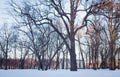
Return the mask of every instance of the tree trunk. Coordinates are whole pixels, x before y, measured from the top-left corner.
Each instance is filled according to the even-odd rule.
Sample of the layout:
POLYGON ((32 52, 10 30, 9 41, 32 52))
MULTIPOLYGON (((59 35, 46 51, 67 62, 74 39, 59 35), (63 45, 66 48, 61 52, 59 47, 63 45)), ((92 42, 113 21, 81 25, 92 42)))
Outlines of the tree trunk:
POLYGON ((59 51, 57 54, 56 65, 55 69, 57 69, 55 70, 59 69, 59 63, 60 65, 59 58, 59 51))
POLYGON ((71 64, 70 70, 73 71, 77 71, 77 66, 76 59, 75 46, 75 40, 74 29, 73 31, 74 27, 73 29, 73 23, 71 23, 71 34, 70 41, 71 49, 69 49, 70 57, 70 66, 71 64))
POLYGON ((20 69, 24 69, 25 60, 23 59, 21 59, 20 69))
POLYGON ((70 66, 71 64, 70 70, 73 71, 77 71, 77 67, 76 58, 75 47, 75 43, 74 36, 71 41, 71 50, 69 50, 70 56, 70 66))
POLYGON ((71 49, 70 56, 70 66, 71 64, 70 70, 73 71, 77 71, 77 68, 76 57, 75 51, 72 51, 71 49))
POLYGON ((110 45, 110 70, 115 70, 116 69, 115 62, 114 49, 113 42, 111 42, 110 45))
POLYGON ((118 69, 120 69, 120 59, 118 59, 118 69))
POLYGON ((120 69, 120 52, 118 52, 118 69, 120 69))
POLYGON ((0 69, 2 69, 3 59, 4 58, 0 58, 0 69))
POLYGON ((105 58, 104 59, 102 54, 101 61, 100 68, 105 69, 107 68, 107 62, 106 64, 107 60, 105 58))
POLYGON ((113 57, 111 57, 110 62, 110 70, 115 70, 116 68, 115 62, 115 58, 113 57))
POLYGON ((5 55, 5 70, 9 69, 7 68, 8 64, 8 60, 7 62, 8 58, 7 60, 8 56, 6 52, 5 55))
MULTIPOLYGON (((89 56, 89 61, 88 65, 90 65, 88 67, 90 70, 91 66, 90 68, 91 62, 91 48, 89 46, 89 54, 88 52, 89 56)), ((86 64, 87 66, 87 63, 86 64)))
POLYGON ((41 57, 42 56, 38 56, 38 70, 42 69, 43 71, 43 66, 41 60, 42 62, 41 57))
POLYGON ((62 69, 64 69, 65 59, 65 53, 63 51, 63 55, 62 64, 62 69))
POLYGON ((66 53, 66 69, 68 69, 68 65, 69 61, 68 56, 68 50, 66 53))
POLYGON ((79 53, 79 67, 78 67, 80 70, 81 66, 81 62, 80 55, 80 51, 79 53))
MULTIPOLYGON (((79 45, 79 48, 80 52, 79 57, 80 55, 81 53, 82 61, 83 69, 85 69, 85 62, 83 54, 80 43, 80 37, 78 35, 78 39, 79 43, 78 41, 79 45)), ((80 63, 79 61, 79 65, 80 67, 80 63)), ((87 58, 86 59, 87 61, 87 58)))

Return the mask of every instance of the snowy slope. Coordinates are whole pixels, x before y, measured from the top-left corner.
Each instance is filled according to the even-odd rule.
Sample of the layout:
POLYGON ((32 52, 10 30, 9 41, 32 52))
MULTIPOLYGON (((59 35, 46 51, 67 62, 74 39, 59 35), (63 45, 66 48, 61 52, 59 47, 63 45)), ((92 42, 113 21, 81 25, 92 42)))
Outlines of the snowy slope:
POLYGON ((50 70, 46 71, 32 70, 0 70, 0 77, 120 77, 120 70, 111 71, 109 70, 94 70, 90 69, 92 70, 79 70, 76 72, 72 72, 68 70, 50 70))

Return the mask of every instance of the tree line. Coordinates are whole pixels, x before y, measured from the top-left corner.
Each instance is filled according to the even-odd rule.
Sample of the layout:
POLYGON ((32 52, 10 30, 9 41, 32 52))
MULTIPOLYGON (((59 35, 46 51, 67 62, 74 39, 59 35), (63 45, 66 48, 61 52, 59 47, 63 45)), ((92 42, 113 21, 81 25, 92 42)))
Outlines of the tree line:
POLYGON ((32 66, 32 61, 34 61, 34 68, 36 67, 40 70, 45 70, 53 68, 56 69, 62 68, 63 69, 67 68, 66 69, 70 68, 71 71, 77 71, 78 68, 91 68, 95 69, 104 68, 102 69, 108 68, 112 70, 115 70, 116 68, 120 68, 120 46, 119 42, 120 42, 119 38, 120 22, 120 2, 116 0, 115 1, 109 0, 106 1, 102 0, 97 1, 91 0, 40 0, 30 1, 32 0, 26 1, 16 2, 13 0, 11 0, 9 4, 10 4, 11 8, 11 12, 10 12, 12 16, 16 21, 16 23, 12 26, 11 31, 9 28, 7 29, 8 24, 4 24, 4 27, 1 28, 0 41, 1 56, 0 57, 0 64, 1 68, 8 69, 8 66, 10 66, 10 63, 8 63, 8 60, 13 60, 13 59, 17 61, 18 65, 13 68, 19 68, 24 69, 25 63, 28 58, 31 59, 31 64, 32 66), (9 54, 12 53, 12 55, 9 54))

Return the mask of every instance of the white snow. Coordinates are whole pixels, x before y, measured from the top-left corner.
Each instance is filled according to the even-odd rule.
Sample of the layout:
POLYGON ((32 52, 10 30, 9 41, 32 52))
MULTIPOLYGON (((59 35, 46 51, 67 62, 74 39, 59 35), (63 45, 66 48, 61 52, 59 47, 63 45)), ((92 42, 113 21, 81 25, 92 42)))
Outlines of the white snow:
POLYGON ((0 70, 0 77, 120 77, 120 70, 117 70, 113 71, 106 69, 108 70, 101 70, 103 69, 97 70, 87 69, 83 70, 81 69, 76 72, 72 72, 68 70, 50 70, 46 71, 34 70, 20 70, 16 69, 18 70, 0 70))

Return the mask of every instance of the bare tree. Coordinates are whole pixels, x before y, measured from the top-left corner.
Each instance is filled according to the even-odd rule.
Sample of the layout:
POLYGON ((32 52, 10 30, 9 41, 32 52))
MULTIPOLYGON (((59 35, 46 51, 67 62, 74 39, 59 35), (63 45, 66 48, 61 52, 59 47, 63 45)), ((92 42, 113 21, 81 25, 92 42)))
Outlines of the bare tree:
POLYGON ((42 18, 46 20, 49 22, 43 22, 49 24, 51 25, 49 26, 53 26, 52 27, 59 35, 63 40, 70 54, 70 63, 71 67, 70 70, 73 71, 77 71, 76 55, 75 50, 75 36, 78 30, 84 27, 85 26, 86 26, 84 23, 85 19, 86 20, 90 13, 90 9, 88 8, 89 9, 80 10, 80 9, 79 7, 81 2, 79 1, 81 0, 71 0, 67 2, 69 2, 69 6, 68 6, 70 10, 68 11, 70 12, 66 12, 64 8, 65 7, 65 3, 64 2, 66 1, 59 1, 61 0, 55 1, 56 0, 52 0, 48 1, 45 1, 49 3, 44 5, 48 5, 49 7, 53 7, 52 11, 53 11, 55 12, 48 11, 49 14, 53 14, 54 16, 58 18, 63 22, 63 27, 65 28, 66 34, 65 32, 66 36, 64 36, 55 26, 57 25, 53 22, 54 20, 48 17, 44 17, 42 18), (79 11, 86 11, 87 13, 83 19, 83 21, 81 25, 79 27, 75 28, 76 26, 75 21, 77 18, 77 13, 81 12, 79 11), (56 12, 58 13, 55 13, 56 12))
MULTIPOLYGON (((14 39, 13 36, 14 38, 13 34, 14 34, 11 30, 9 26, 8 28, 8 24, 3 24, 5 25, 1 28, 1 32, 0 33, 1 33, 0 38, 0 48, 3 54, 4 64, 3 65, 5 68, 6 71, 8 68, 8 57, 10 51, 11 53, 11 49, 12 47, 11 46, 13 42, 14 39)), ((10 68, 10 65, 9 66, 10 68)))
MULTIPOLYGON (((106 42, 107 41, 106 45, 105 46, 108 48, 106 48, 101 51, 102 62, 103 68, 104 66, 107 67, 106 64, 109 62, 110 62, 109 65, 110 63, 109 68, 111 69, 115 69, 116 67, 115 57, 117 52, 118 52, 119 48, 120 47, 116 47, 118 46, 117 41, 119 38, 117 38, 118 36, 119 31, 118 31, 120 23, 117 21, 119 18, 118 9, 119 11, 118 6, 119 8, 119 3, 113 2, 109 0, 107 1, 103 1, 103 2, 101 1, 100 3, 96 3, 93 8, 92 11, 94 12, 92 13, 98 16, 103 19, 102 21, 104 20, 103 24, 108 28, 108 31, 105 27, 104 29, 104 33, 107 37, 106 38, 107 40, 103 42, 106 42), (108 58, 109 60, 108 62, 107 60, 108 58), (109 46, 109 48, 107 47, 109 46)), ((105 43, 103 43, 103 44, 104 45, 105 43)))

